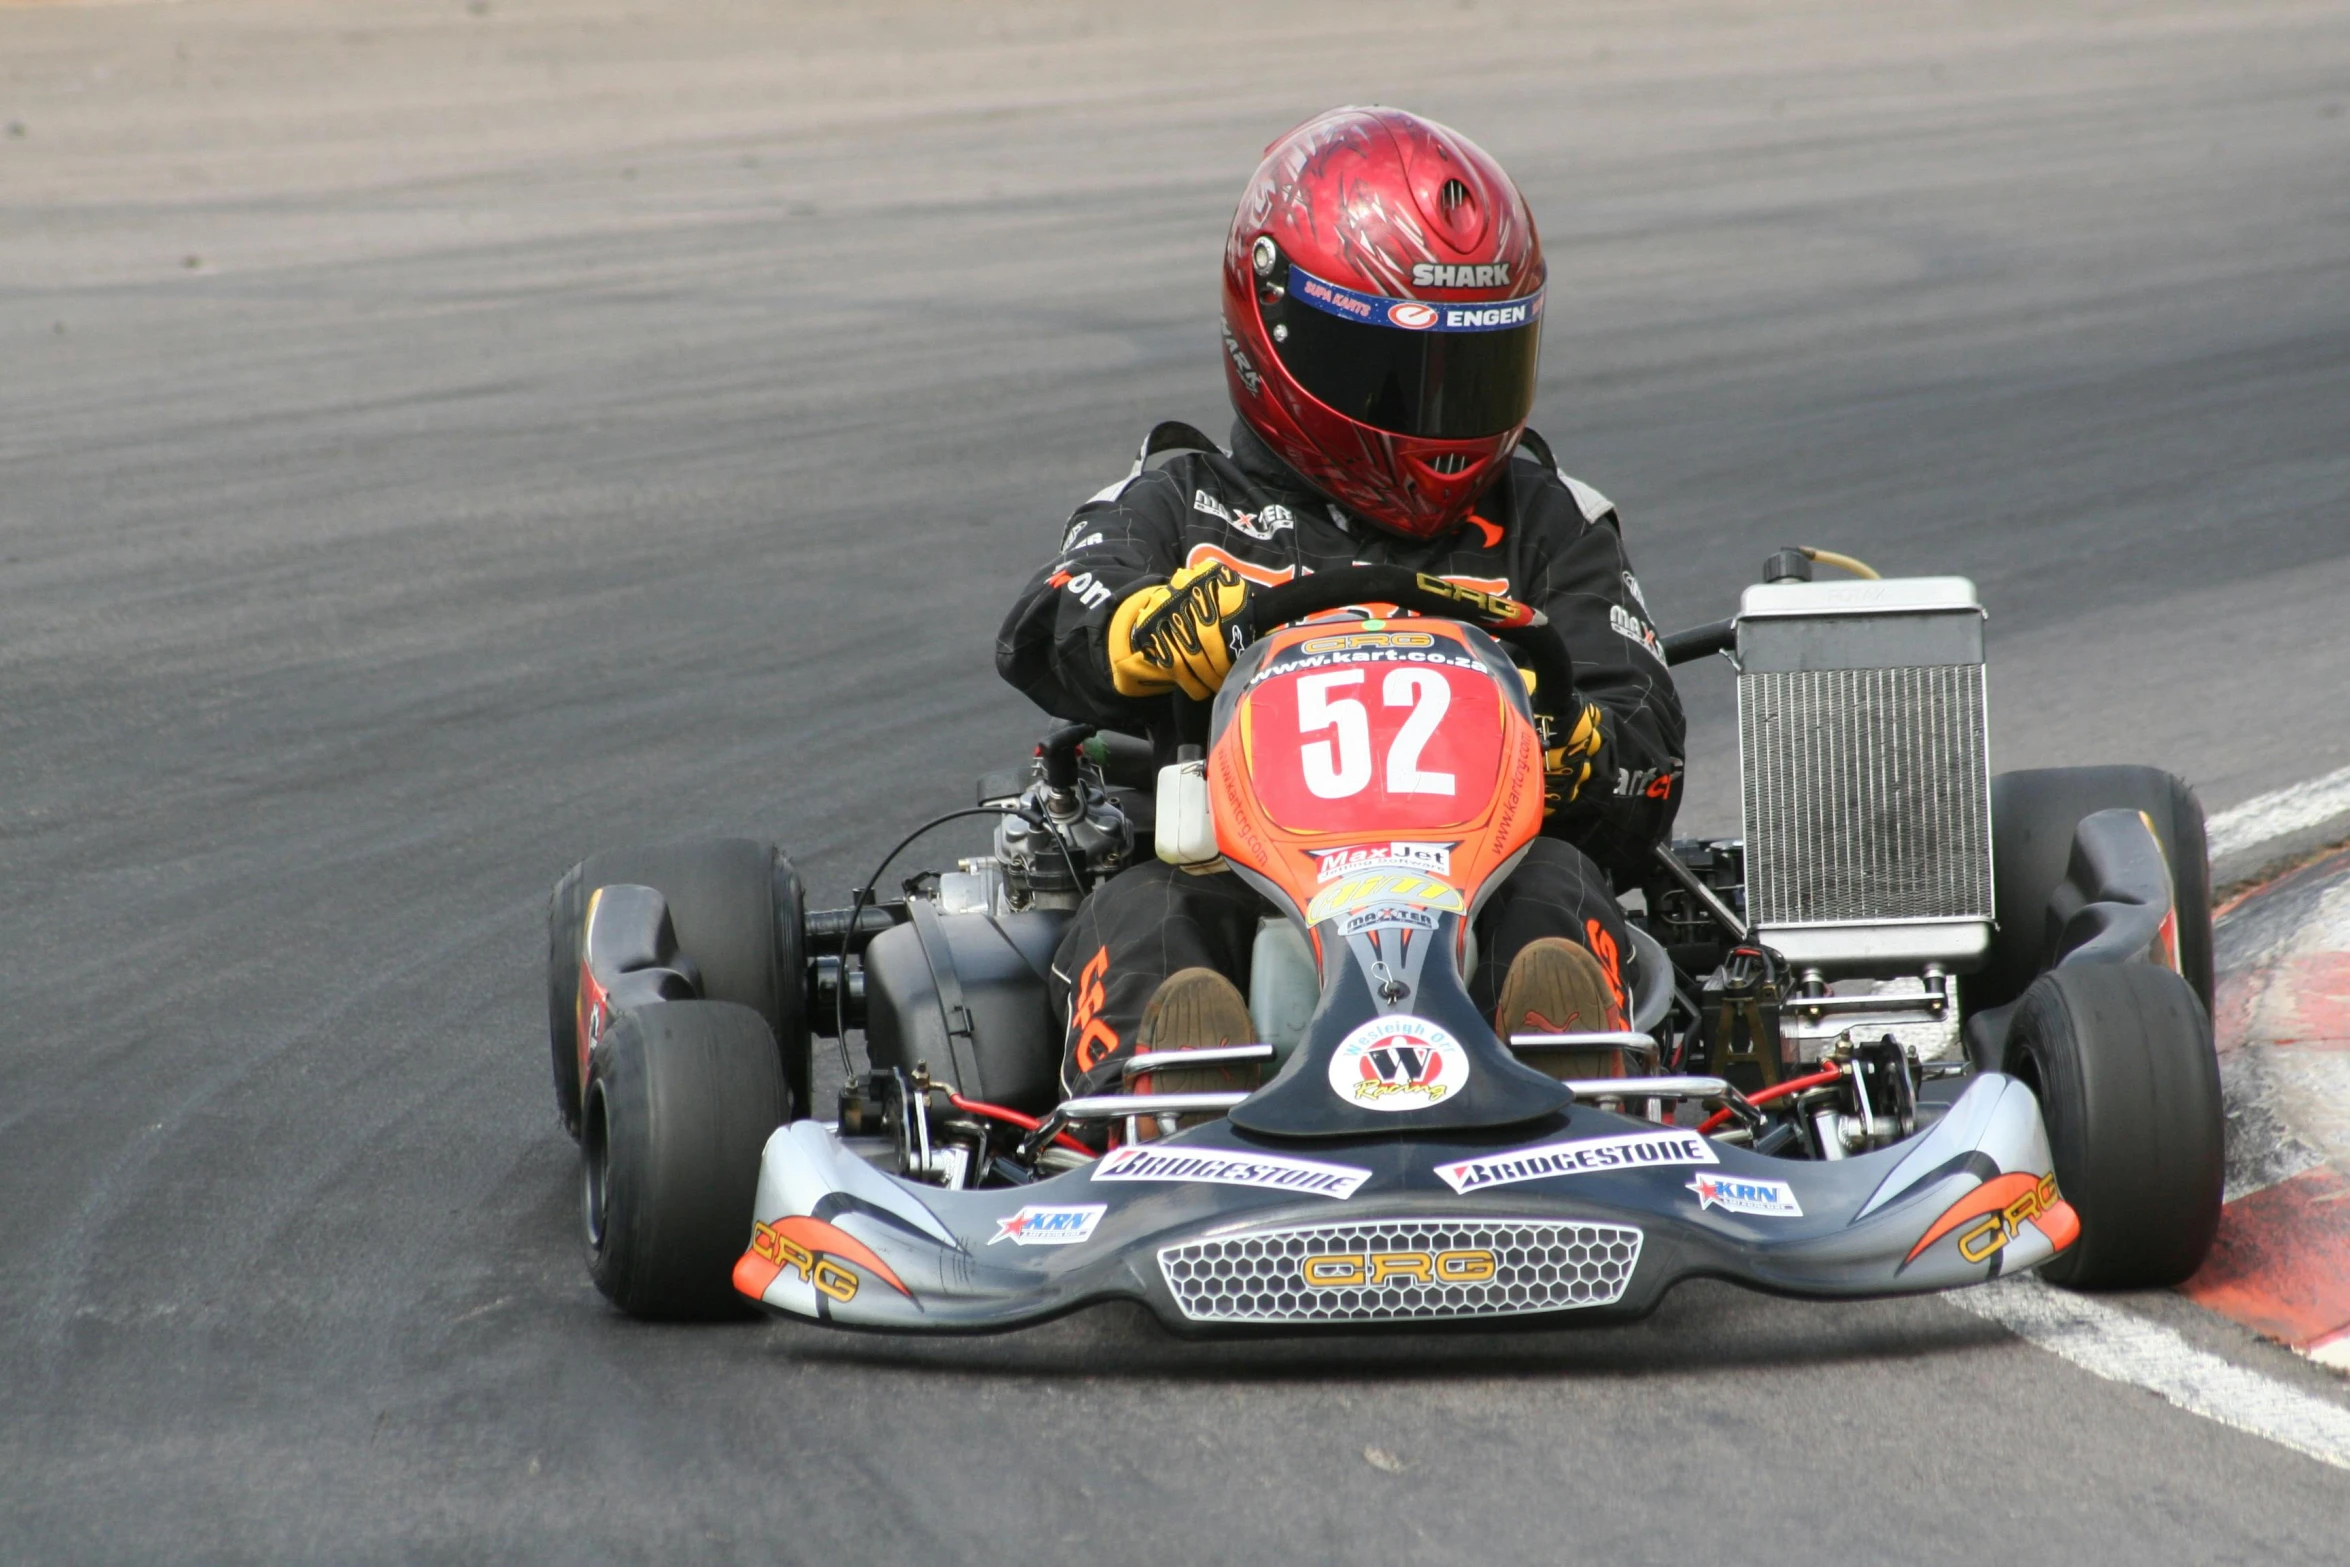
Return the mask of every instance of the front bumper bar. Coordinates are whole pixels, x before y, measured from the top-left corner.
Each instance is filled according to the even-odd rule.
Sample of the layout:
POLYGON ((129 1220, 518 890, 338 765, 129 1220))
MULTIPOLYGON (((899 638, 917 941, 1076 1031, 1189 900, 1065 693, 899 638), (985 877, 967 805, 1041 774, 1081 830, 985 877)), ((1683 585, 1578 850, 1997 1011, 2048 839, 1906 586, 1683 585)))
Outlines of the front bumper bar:
POLYGON ((879 1171, 811 1120, 778 1129, 765 1147, 750 1244, 734 1272, 737 1289, 769 1309, 836 1325, 899 1331, 991 1331, 1034 1322, 1101 1299, 1138 1299, 1178 1332, 1291 1329, 1580 1315, 1639 1316, 1683 1278, 1716 1277, 1779 1293, 1826 1298, 1940 1291, 2035 1266, 2073 1242, 2079 1225, 2057 1190, 2038 1104, 2020 1082, 1984 1074, 1922 1135, 1863 1157, 1827 1162, 1772 1160, 1677 1129, 1576 1105, 1530 1136, 1472 1142, 1257 1143, 1222 1121, 1117 1151, 1089 1166, 1022 1188, 960 1192, 908 1183, 879 1171))

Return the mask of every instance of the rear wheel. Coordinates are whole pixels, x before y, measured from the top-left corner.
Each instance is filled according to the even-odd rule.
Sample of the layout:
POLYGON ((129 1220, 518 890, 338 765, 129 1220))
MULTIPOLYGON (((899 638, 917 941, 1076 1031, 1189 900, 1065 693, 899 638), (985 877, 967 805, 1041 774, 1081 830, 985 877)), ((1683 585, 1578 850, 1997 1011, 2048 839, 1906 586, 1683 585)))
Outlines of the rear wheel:
POLYGON ((722 1002, 686 1001, 651 1005, 620 1015, 597 1048, 582 1110, 583 1207, 591 1275, 604 1296, 632 1316, 654 1320, 685 1320, 740 1315, 747 1307, 732 1288, 732 1268, 749 1241, 762 1148, 788 1108, 781 1073, 765 1022, 746 1007, 722 1002))
POLYGON ((699 970, 702 998, 744 1005, 767 1022, 794 1108, 810 1103, 810 1042, 805 1003, 804 901, 800 881, 788 858, 768 844, 739 838, 694 843, 622 849, 592 856, 565 875, 554 888, 549 907, 548 1009, 551 1061, 559 1118, 574 1138, 580 1135, 581 1098, 576 1015, 578 976, 587 901, 597 887, 616 884, 649 885, 664 895, 680 949, 699 970))
POLYGON ((2183 780, 2160 770, 2136 765, 2014 771, 1992 780, 1996 938, 1990 962, 1965 988, 1970 1011, 1996 1006, 2018 999, 2043 968, 2047 900, 2066 876, 2074 834, 2081 820, 2097 811, 2118 808, 2141 811, 2150 819, 2169 866, 2179 941, 2180 971, 2209 1012, 2213 995, 2211 901, 2204 817, 2201 805, 2183 780))
POLYGON ((2044 974, 2025 992, 2009 1032, 2005 1067, 2037 1093, 2050 1140, 2058 1186, 2082 1225, 2075 1245, 2042 1269, 2049 1281, 2077 1288, 2134 1288, 2176 1285, 2201 1266, 2217 1227, 2224 1179, 2220 1083, 2208 1016, 2185 980, 2164 968, 2134 964, 2066 966, 2044 974))

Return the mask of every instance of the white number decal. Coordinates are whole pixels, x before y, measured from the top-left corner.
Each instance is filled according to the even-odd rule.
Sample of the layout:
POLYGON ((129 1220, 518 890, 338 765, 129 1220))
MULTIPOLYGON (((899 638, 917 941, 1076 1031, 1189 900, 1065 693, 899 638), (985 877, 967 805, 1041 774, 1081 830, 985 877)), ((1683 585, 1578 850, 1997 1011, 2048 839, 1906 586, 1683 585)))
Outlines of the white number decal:
POLYGON ((1339 799, 1357 794, 1371 782, 1372 770, 1367 714, 1361 702, 1349 696, 1331 700, 1329 694, 1336 687, 1361 683, 1365 671, 1357 669, 1301 677, 1297 697, 1301 735, 1335 727, 1335 741, 1316 741, 1303 746, 1300 753, 1307 788, 1320 799, 1339 799))
MULTIPOLYGON (((1333 728, 1335 739, 1314 741, 1302 746, 1300 754, 1306 786, 1317 798, 1338 799, 1355 796, 1371 783, 1373 769, 1367 713, 1361 701, 1351 696, 1332 698, 1333 689, 1361 684, 1365 671, 1356 669, 1301 677, 1297 695, 1301 735, 1333 728)), ((1423 770, 1419 765, 1422 752, 1449 708, 1449 682, 1435 670, 1406 668, 1387 673, 1381 691, 1384 706, 1411 708, 1387 757, 1385 789, 1389 794, 1456 794, 1455 774, 1423 770)))
POLYGON ((1424 794, 1455 795, 1455 774, 1421 770, 1418 764, 1423 749, 1449 707, 1449 683, 1436 670, 1405 668, 1388 672, 1383 684, 1383 702, 1390 707, 1410 705, 1412 710, 1393 743, 1387 760, 1386 789, 1389 794, 1424 794))

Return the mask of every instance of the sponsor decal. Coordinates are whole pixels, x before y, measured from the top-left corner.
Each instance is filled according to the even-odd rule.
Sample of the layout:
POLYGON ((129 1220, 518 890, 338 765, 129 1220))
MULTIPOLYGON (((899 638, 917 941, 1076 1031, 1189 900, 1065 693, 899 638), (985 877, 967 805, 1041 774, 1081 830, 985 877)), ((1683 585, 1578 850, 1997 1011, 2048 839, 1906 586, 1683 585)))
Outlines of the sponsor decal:
POLYGON ((1047 581, 1048 587, 1064 589, 1079 600, 1088 609, 1096 608, 1113 598, 1113 590, 1106 584, 1097 582, 1090 571, 1070 572, 1064 569, 1054 573, 1047 581))
POLYGON ((1642 588, 1633 572, 1626 570, 1621 575, 1628 591, 1644 615, 1650 614, 1642 588))
POLYGON ((1291 272, 1291 288, 1293 293, 1329 313, 1352 319, 1370 321, 1383 313, 1383 307, 1392 302, 1378 296, 1359 293, 1316 277, 1292 265, 1291 272))
MULTIPOLYGON (((1545 293, 1492 303, 1464 304, 1431 303, 1366 293, 1317 277, 1292 264, 1290 275, 1291 297, 1324 313, 1367 324, 1392 325, 1415 331, 1458 332, 1485 332, 1526 327, 1541 319, 1545 293)), ((1416 284, 1423 287, 1503 286, 1507 285, 1416 284)), ((1474 268, 1437 269, 1457 272, 1474 268)))
POLYGON ((1218 500, 1203 490, 1195 490, 1192 505, 1194 510, 1226 522, 1232 521, 1232 512, 1218 500))
POLYGON ((1262 541, 1271 539, 1277 532, 1294 527, 1294 517, 1288 508, 1279 504, 1269 504, 1256 513, 1229 513, 1226 519, 1235 530, 1262 541))
POLYGON ((911 1300, 911 1292, 889 1266, 865 1244, 830 1223, 808 1216, 793 1216, 755 1223, 751 1246, 735 1270, 735 1282, 739 1290, 758 1299, 781 1271, 795 1271, 820 1293, 843 1304, 853 1300, 864 1282, 860 1273, 843 1263, 853 1263, 911 1300))
POLYGON ((1598 918, 1586 918, 1585 944, 1599 961, 1608 984, 1619 1008, 1628 1015, 1631 1009, 1629 993, 1623 979, 1620 950, 1613 937, 1598 918))
POLYGON ((2060 1196, 2053 1172, 2039 1176, 2023 1173, 2004 1174, 1988 1180, 1952 1204, 1931 1225, 1903 1260, 1903 1270, 1936 1242, 1956 1230, 1959 1255, 1969 1263, 1987 1262, 2014 1240, 2025 1223, 2036 1225, 2059 1253, 2076 1241, 2080 1227, 2076 1212, 2060 1196))
POLYGON ((1510 266, 1504 263, 1453 265, 1437 263, 1417 263, 1412 270, 1412 282, 1414 287, 1459 289, 1468 288, 1493 288, 1510 286, 1510 266))
POLYGON ((1688 1188, 1698 1196, 1701 1210, 1717 1207, 1729 1212, 1750 1215, 1802 1217, 1802 1210, 1790 1184, 1779 1180, 1736 1177, 1716 1172, 1696 1172, 1688 1188))
POLYGON ((1243 560, 1212 544, 1202 543, 1193 546, 1186 555, 1186 566, 1197 566, 1204 561, 1226 565, 1246 580, 1261 586, 1279 586, 1297 575, 1296 568, 1287 566, 1273 568, 1243 560))
POLYGON ((1490 674, 1488 667, 1474 656, 1448 643, 1445 647, 1457 650, 1404 648, 1306 653, 1299 649, 1285 650, 1267 661, 1250 680, 1251 687, 1278 676, 1328 668, 1362 664, 1409 663, 1456 668, 1490 674))
POLYGON ((1540 296, 1489 306, 1445 306, 1438 325, 1441 330, 1459 332, 1500 330, 1528 325, 1538 319, 1540 312, 1540 296))
POLYGON ((1018 1246, 1079 1244, 1090 1239, 1097 1223, 1106 1211, 1106 1204, 1077 1205, 1026 1205, 1011 1215, 997 1220, 998 1229, 988 1245, 1008 1240, 1018 1246))
POLYGON ((1665 656, 1655 632, 1647 623, 1619 604, 1610 605, 1609 615, 1611 627, 1620 635, 1638 644, 1661 664, 1665 663, 1665 656))
POLYGON ((1307 909, 1309 926, 1373 905, 1398 904, 1464 914, 1467 908, 1459 890, 1422 874, 1399 871, 1377 871, 1349 875, 1318 892, 1307 909))
POLYGON ((1162 1150, 1146 1144, 1116 1147, 1091 1167, 1091 1181, 1199 1182, 1254 1187, 1346 1200, 1372 1175, 1368 1169, 1302 1159, 1213 1148, 1179 1148, 1162 1150))
POLYGON ((1622 798, 1644 798, 1661 801, 1671 798, 1682 771, 1682 764, 1677 759, 1662 767, 1634 770, 1618 768, 1614 794, 1622 798))
POLYGON ((1104 543, 1104 534, 1098 530, 1076 541, 1064 545, 1063 554, 1071 554, 1104 543))
POLYGON ((1399 632, 1354 633, 1310 639, 1300 644, 1306 652, 1351 651, 1378 648, 1403 648, 1424 649, 1434 646, 1435 638, 1426 632, 1399 632))
POLYGON ((1106 999, 1106 976, 1110 960, 1105 943, 1081 970, 1076 984, 1071 987, 1071 1013, 1069 1029, 1077 1035, 1074 1058, 1080 1073, 1089 1072, 1120 1048, 1120 1038, 1101 1015, 1106 999))
POLYGON ((1420 909, 1392 906, 1384 906, 1365 910, 1346 917, 1340 925, 1341 934, 1348 936, 1386 930, 1432 932, 1438 928, 1439 920, 1435 914, 1420 909))
MULTIPOLYGON (((1440 579, 1454 586, 1471 589, 1494 597, 1497 601, 1515 604, 1507 598, 1511 587, 1506 579, 1481 578, 1464 574, 1447 574, 1440 579)), ((1524 612, 1530 624, 1531 612, 1524 612)))
POLYGON ((1235 372, 1249 395, 1253 397, 1260 394, 1261 378, 1245 348, 1227 326, 1223 331, 1223 341, 1235 372))
POLYGON ((1326 882, 1354 872, 1382 869, 1407 870, 1435 876, 1449 875, 1452 842, 1408 842, 1396 841, 1383 844, 1360 845, 1313 851, 1318 864, 1317 882, 1326 882))
POLYGON ((1532 1147, 1436 1166, 1436 1173, 1458 1193, 1561 1176, 1594 1173, 1611 1173, 1676 1165, 1714 1164, 1716 1160, 1710 1143, 1694 1131, 1674 1130, 1606 1136, 1532 1147))
POLYGON ((1335 1050, 1328 1071, 1329 1084, 1338 1097, 1351 1104, 1385 1113, 1425 1109, 1463 1089, 1472 1074, 1467 1050, 1445 1030, 1422 1019, 1385 1016, 1358 1027, 1335 1050))
POLYGON ((1402 1282, 1425 1284, 1471 1284, 1491 1281, 1498 1273, 1498 1260, 1492 1251, 1478 1248, 1441 1251, 1396 1251, 1329 1253, 1306 1257, 1301 1264, 1301 1278, 1310 1287, 1367 1287, 1402 1282))
POLYGON ((1414 581, 1421 590, 1463 605, 1482 617, 1503 626, 1515 627, 1533 624, 1535 617, 1531 608, 1505 595, 1506 584, 1492 586, 1489 579, 1440 576, 1416 572, 1414 581))

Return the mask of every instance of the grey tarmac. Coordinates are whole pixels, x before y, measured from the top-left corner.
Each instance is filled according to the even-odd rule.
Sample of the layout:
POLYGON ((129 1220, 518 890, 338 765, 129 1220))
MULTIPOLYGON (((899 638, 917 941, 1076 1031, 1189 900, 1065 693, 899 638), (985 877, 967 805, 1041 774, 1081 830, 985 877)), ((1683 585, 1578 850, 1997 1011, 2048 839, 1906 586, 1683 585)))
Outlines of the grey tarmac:
MULTIPOLYGON (((2350 78, 2350 9, 2330 3, 1599 5, 626 4, 613 0, 0 4, 0 1557, 11 1561, 1112 1560, 2339 1562, 2350 1519, 2345 1474, 2086 1373, 1943 1301, 1800 1305, 1695 1285, 1634 1328, 1189 1344, 1118 1308, 998 1339, 910 1342, 791 1327, 646 1328, 605 1309, 579 1261, 572 1154, 548 1105, 538 972, 545 888, 596 846, 720 831, 772 836, 836 899, 898 833, 1025 749, 1039 722, 991 673, 989 639, 1012 590, 1158 417, 1222 426, 1214 270, 1229 206, 1265 141, 1329 102, 1399 101, 1462 126, 1517 173, 1541 218, 1553 270, 1540 430, 1623 510, 1651 604, 1667 626, 1717 617, 1777 544, 1836 545, 1894 572, 1966 572, 1991 604, 1999 763, 2143 759, 2182 770, 2216 809, 2350 763, 2350 78)), ((1727 676, 1694 673, 1692 827, 1734 821, 1727 676)), ((2169 1297, 2129 1302, 2228 1358, 2340 1401, 2343 1383, 2169 1297)))

